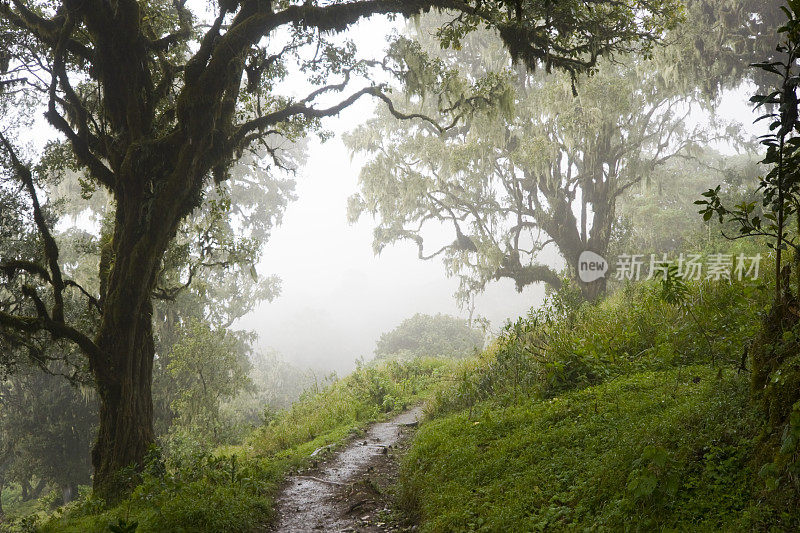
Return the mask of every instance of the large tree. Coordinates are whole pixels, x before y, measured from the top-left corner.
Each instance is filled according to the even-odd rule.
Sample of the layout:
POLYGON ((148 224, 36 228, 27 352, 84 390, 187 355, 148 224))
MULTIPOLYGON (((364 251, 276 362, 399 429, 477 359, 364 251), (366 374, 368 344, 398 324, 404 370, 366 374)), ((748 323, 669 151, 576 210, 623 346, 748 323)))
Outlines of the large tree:
MULTIPOLYGON (((156 435, 163 436, 171 426, 186 428, 192 419, 173 420, 186 409, 176 409, 176 398, 203 398, 202 406, 193 409, 217 424, 203 429, 217 433, 220 416, 219 376, 231 379, 235 392, 248 368, 247 353, 251 335, 221 330, 218 335, 209 334, 212 327, 223 328, 275 291, 275 279, 254 279, 251 269, 273 224, 279 222, 292 182, 261 177, 257 185, 252 182, 253 176, 242 176, 239 164, 230 180, 216 188, 214 196, 184 221, 164 260, 156 290, 154 332, 156 351, 153 388, 156 435), (169 367, 188 363, 201 352, 204 356, 201 380, 184 371, 178 375, 169 367), (178 284, 182 277, 193 280, 191 284, 178 284), (235 197, 237 205, 225 208, 235 197), (194 351, 184 348, 189 342, 194 351)), ((90 474, 89 450, 97 428, 97 404, 84 362, 54 346, 7 346, 0 342, 4 363, 17 363, 8 377, 0 370, 0 438, 3 442, 4 483, 18 482, 24 500, 38 497, 45 485, 61 488, 65 503, 77 495, 76 486, 88 482, 90 474), (25 348, 41 349, 24 357, 25 348)), ((66 265, 70 278, 93 290, 99 259, 98 250, 107 226, 101 222, 111 213, 108 195, 82 187, 78 174, 60 168, 41 184, 48 199, 48 212, 57 218, 55 234, 62 264, 66 265), (97 234, 79 229, 90 221, 97 234)), ((14 251, 16 239, 13 226, 0 219, 0 230, 7 239, 0 240, 0 257, 14 251)), ((68 320, 73 324, 81 317, 73 316, 68 320)))
MULTIPOLYGON (((696 94, 657 87, 658 72, 650 62, 628 58, 628 66, 603 62, 594 77, 577 82, 577 97, 570 95, 575 83, 568 75, 539 76, 522 73, 508 76, 508 93, 484 110, 474 113, 464 126, 443 136, 422 126, 400 122, 387 115, 374 120, 348 138, 351 147, 370 155, 361 175, 361 194, 350 203, 353 218, 365 211, 378 216, 379 224, 375 232, 375 249, 406 239, 416 243, 420 259, 442 257, 449 272, 462 278, 461 295, 481 290, 490 279, 512 278, 519 290, 538 281, 558 289, 562 283, 561 273, 541 260, 541 252, 552 243, 566 263, 571 278, 580 286, 586 299, 594 299, 605 290, 605 278, 584 284, 578 277, 578 260, 586 249, 602 256, 607 255, 619 197, 651 175, 656 168, 674 156, 686 155, 695 144, 705 142, 707 135, 703 129, 686 125, 696 94), (436 243, 435 227, 443 224, 455 230, 449 241, 436 243)), ((420 51, 403 50, 405 61, 435 69, 436 61, 407 57, 420 51)), ((484 53, 465 51, 448 60, 463 66, 460 56, 491 57, 486 45, 484 53)), ((449 70, 437 76, 450 91, 455 84, 449 70)), ((427 100, 420 101, 423 112, 433 113, 427 100)))
POLYGON ((299 137, 324 117, 334 115, 367 94, 388 100, 376 84, 352 90, 349 82, 365 72, 368 64, 356 59, 352 43, 337 44, 328 38, 375 14, 414 16, 435 7, 453 10, 457 16, 441 29, 441 37, 454 44, 479 24, 497 28, 512 57, 532 68, 541 63, 576 74, 591 68, 602 54, 657 40, 664 26, 673 24, 681 9, 677 0, 573 0, 566 2, 423 0, 358 0, 346 2, 243 0, 210 5, 211 18, 192 11, 184 0, 145 2, 133 0, 63 0, 58 2, 1 0, 0 8, 5 98, 32 100, 44 110, 46 119, 68 145, 73 165, 84 172, 87 183, 107 189, 114 201, 114 213, 110 231, 101 251, 97 295, 84 290, 65 276, 46 211, 37 197, 38 166, 18 150, 8 123, 1 138, 5 178, 19 184, 28 197, 29 226, 35 227, 39 246, 34 258, 3 257, 3 283, 19 289, 16 305, 0 311, 0 324, 8 335, 47 337, 72 342, 87 356, 100 402, 100 426, 93 454, 95 491, 108 498, 119 494, 124 485, 115 473, 133 464, 140 466, 153 439, 151 384, 154 354, 152 297, 165 254, 182 221, 202 203, 210 183, 226 181, 231 164, 247 149, 266 148, 281 165, 278 139, 299 137), (87 330, 66 321, 67 292, 85 295, 97 315, 96 326, 87 330), (303 99, 281 92, 280 82, 297 62, 311 87, 303 99), (319 102, 348 90, 352 93, 324 108, 319 102))
MULTIPOLYGON (((443 258, 448 273, 461 277, 460 297, 482 290, 490 279, 511 278, 519 290, 538 281, 557 289, 562 283, 562 274, 540 259, 545 246, 553 244, 567 266, 568 275, 580 288, 585 299, 593 300, 605 291, 605 277, 585 284, 579 277, 578 262, 584 250, 606 256, 617 217, 617 200, 632 188, 653 178, 660 167, 674 157, 687 157, 716 135, 735 141, 736 131, 692 125, 693 112, 712 107, 721 90, 743 82, 745 66, 768 41, 757 34, 776 24, 775 8, 760 2, 694 1, 689 3, 690 20, 669 35, 669 44, 646 59, 635 55, 599 62, 592 78, 577 80, 566 74, 543 76, 512 69, 498 51, 498 39, 490 32, 469 36, 471 46, 441 52, 437 42, 424 38, 438 22, 425 22, 414 32, 425 45, 401 38, 393 44, 393 60, 410 70, 398 92, 422 114, 434 114, 439 103, 426 93, 446 94, 449 103, 459 101, 471 85, 485 85, 493 72, 506 76, 506 90, 498 90, 460 126, 443 135, 423 124, 399 122, 386 112, 348 137, 350 147, 369 156, 361 175, 361 193, 350 201, 353 220, 366 211, 376 217, 375 250, 403 240, 415 243, 420 259, 443 258), (453 236, 443 242, 435 228, 442 225, 453 229, 453 236), (741 24, 757 33, 742 41, 741 24), (709 49, 697 57, 690 49, 709 49)), ((455 114, 449 111, 438 119, 444 122, 455 114)))

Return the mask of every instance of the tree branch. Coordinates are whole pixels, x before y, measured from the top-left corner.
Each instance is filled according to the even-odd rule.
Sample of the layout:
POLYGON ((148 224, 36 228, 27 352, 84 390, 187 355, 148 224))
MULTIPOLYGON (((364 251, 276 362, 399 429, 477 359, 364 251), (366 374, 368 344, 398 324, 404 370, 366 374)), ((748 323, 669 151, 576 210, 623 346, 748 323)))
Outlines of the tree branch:
POLYGON ((509 278, 514 280, 518 292, 522 292, 525 287, 534 283, 543 282, 557 290, 561 288, 563 282, 560 276, 549 267, 544 265, 533 264, 524 266, 518 265, 510 265, 504 266, 496 270, 494 274, 494 279, 509 278))
POLYGON ((48 227, 38 199, 30 170, 19 160, 14 149, 5 136, 0 133, 0 142, 8 154, 19 179, 24 185, 31 199, 35 224, 44 242, 44 251, 50 272, 50 284, 53 288, 53 295, 55 303, 52 312, 54 321, 64 322, 64 306, 63 297, 64 283, 59 263, 59 252, 57 244, 48 227))
POLYGON ((79 331, 63 323, 56 322, 50 319, 43 317, 19 317, 0 311, 0 326, 6 327, 14 330, 21 331, 31 334, 42 332, 47 332, 55 339, 66 339, 71 341, 77 345, 84 353, 92 359, 96 360, 102 357, 102 352, 98 346, 88 337, 79 331))

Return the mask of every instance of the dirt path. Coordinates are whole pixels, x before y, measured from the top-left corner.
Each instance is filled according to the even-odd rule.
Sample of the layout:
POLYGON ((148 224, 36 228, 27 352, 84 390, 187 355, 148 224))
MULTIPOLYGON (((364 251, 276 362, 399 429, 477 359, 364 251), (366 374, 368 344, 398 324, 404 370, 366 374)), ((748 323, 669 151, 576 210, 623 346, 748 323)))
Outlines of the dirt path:
POLYGON ((386 519, 391 499, 386 490, 395 482, 397 472, 396 453, 404 438, 418 422, 421 416, 421 407, 416 407, 397 416, 391 420, 373 425, 368 429, 365 436, 353 440, 346 447, 325 459, 316 468, 289 478, 277 502, 278 518, 274 531, 294 533, 303 532, 372 532, 403 531, 401 527, 389 524, 386 519))

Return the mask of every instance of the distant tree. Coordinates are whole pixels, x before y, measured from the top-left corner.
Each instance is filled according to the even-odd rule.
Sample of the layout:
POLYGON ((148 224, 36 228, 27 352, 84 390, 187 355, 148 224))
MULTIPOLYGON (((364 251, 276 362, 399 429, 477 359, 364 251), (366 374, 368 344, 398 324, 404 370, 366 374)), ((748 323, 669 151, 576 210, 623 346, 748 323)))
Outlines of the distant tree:
MULTIPOLYGON (((624 64, 602 61, 593 77, 576 81, 561 73, 548 76, 505 71, 506 91, 499 91, 491 105, 471 115, 464 125, 444 135, 417 124, 397 121, 387 114, 358 129, 347 140, 353 150, 369 156, 361 175, 361 193, 350 201, 352 220, 367 212, 378 217, 374 246, 377 251, 390 244, 407 240, 416 244, 420 259, 442 258, 448 272, 461 277, 461 296, 482 290, 491 279, 512 278, 519 290, 539 281, 557 289, 562 285, 562 274, 538 258, 547 245, 554 245, 566 263, 570 277, 588 301, 596 299, 605 291, 605 277, 585 284, 578 277, 578 261, 584 250, 607 256, 618 200, 626 191, 647 180, 661 166, 675 157, 687 157, 713 135, 700 126, 689 127, 687 119, 699 94, 660 86, 654 63, 629 57, 624 64), (425 246, 433 226, 453 228, 453 241, 425 246)), ((417 78, 438 80, 438 90, 456 101, 478 73, 462 71, 465 64, 491 71, 497 47, 487 35, 482 42, 436 59, 409 40, 396 42, 397 61, 417 66, 417 78)), ((406 84, 406 97, 418 105, 420 113, 435 113, 433 99, 418 98, 416 92, 429 90, 412 80, 406 84)))
POLYGON ((231 402, 226 402, 225 409, 229 412, 234 412, 246 422, 255 425, 263 422, 264 415, 268 412, 273 412, 290 407, 293 402, 298 399, 305 390, 314 384, 315 376, 310 370, 301 368, 283 359, 279 352, 272 350, 255 352, 250 359, 252 365, 249 376, 253 383, 253 387, 243 391, 238 397, 231 402))
POLYGON ((1 522, 5 514, 3 506, 3 502, 2 493, 7 484, 7 474, 13 462, 13 449, 11 441, 8 438, 4 427, 0 427, 0 520, 1 522))
MULTIPOLYGON (((65 502, 77 496, 77 485, 90 483, 91 466, 88 454, 92 440, 96 434, 97 404, 85 359, 75 345, 63 341, 0 333, 0 443, 0 452, 4 452, 2 473, 5 483, 19 483, 23 499, 37 498, 45 485, 59 489, 65 502)), ((15 257, 23 261, 35 259, 39 239, 18 215, 26 212, 24 195, 16 194, 0 182, 0 258, 15 257)), ((83 281, 83 270, 88 266, 81 259, 85 247, 92 248, 91 235, 76 229, 54 234, 60 243, 65 269, 74 280, 83 281)), ((93 304, 76 291, 65 294, 65 318, 89 331, 93 329, 93 304)), ((33 289, 22 277, 12 276, 0 288, 0 311, 18 309, 21 302, 14 292, 30 293, 33 289)), ((48 219, 54 223, 59 217, 58 209, 47 210, 48 219)), ((42 186, 51 185, 43 181, 42 186)))
MULTIPOLYGON (((567 274, 588 301, 598 298, 605 290, 606 278, 584 284, 578 277, 578 261, 584 250, 607 256, 617 216, 617 201, 631 189, 648 182, 670 161, 689 157, 716 136, 737 141, 737 131, 717 124, 707 129, 689 126, 688 116, 702 108, 711 109, 722 89, 731 88, 750 78, 759 81, 746 66, 772 45, 765 35, 778 25, 779 8, 765 1, 698 0, 689 2, 687 21, 670 32, 666 46, 654 50, 650 57, 635 54, 597 63, 592 78, 577 81, 568 75, 541 76, 512 69, 501 53, 497 37, 488 32, 468 36, 468 45, 456 50, 440 51, 438 43, 426 38, 439 21, 426 19, 413 32, 414 41, 402 38, 394 42, 392 59, 410 72, 402 79, 398 101, 417 106, 417 112, 434 116, 442 98, 449 104, 463 100, 469 86, 487 84, 494 74, 507 82, 464 121, 464 125, 444 134, 420 124, 399 122, 387 113, 351 134, 348 146, 369 157, 361 175, 361 193, 351 200, 350 213, 352 220, 367 212, 378 219, 374 243, 376 252, 400 240, 415 243, 420 259, 442 258, 448 273, 461 277, 460 298, 465 299, 492 280, 511 278, 519 290, 538 281, 557 289, 563 282, 563 274, 538 259, 544 248, 553 245, 567 265, 567 274), (452 241, 436 242, 431 227, 453 228, 452 241)), ((439 120, 445 123, 457 113, 444 113, 439 120)))
POLYGON ((722 193, 730 204, 753 199, 761 170, 755 151, 733 156, 719 153, 707 147, 690 157, 673 159, 654 171, 646 184, 629 189, 618 201, 618 215, 612 236, 609 255, 613 257, 622 254, 641 254, 648 258, 650 254, 676 254, 687 251, 700 253, 706 250, 722 251, 731 249, 731 242, 723 237, 717 229, 709 227, 709 223, 698 217, 695 202, 701 193, 722 183, 722 193))
POLYGON ((248 339, 239 334, 220 329, 211 329, 205 324, 192 320, 186 326, 180 340, 172 348, 166 370, 172 383, 169 393, 171 409, 175 416, 174 425, 188 430, 199 438, 219 443, 224 440, 227 424, 221 415, 222 403, 236 397, 243 390, 253 385, 249 377, 250 368, 248 339))
POLYGON ((207 14, 182 0, 145 2, 2 0, 0 6, 4 116, 44 112, 48 122, 58 131, 72 166, 83 171, 89 188, 105 188, 115 200, 108 236, 102 244, 96 294, 85 290, 88 300, 97 303, 94 329, 69 322, 64 294, 78 290, 64 270, 48 219, 37 196, 38 161, 31 163, 11 141, 8 126, 2 131, 3 179, 24 191, 32 216, 25 221, 37 244, 35 255, 23 262, 13 255, 2 258, 3 282, 21 276, 30 290, 13 292, 20 305, 0 308, 0 327, 10 335, 62 339, 79 347, 89 362, 100 400, 100 426, 93 454, 95 491, 110 500, 119 496, 127 485, 114 475, 132 464, 140 466, 154 438, 151 382, 155 350, 152 300, 165 256, 182 223, 204 201, 214 185, 228 180, 232 162, 257 145, 269 152, 281 167, 280 140, 301 137, 324 117, 333 116, 367 94, 389 101, 379 85, 364 87, 326 108, 319 100, 341 93, 373 64, 357 61, 353 43, 341 44, 330 38, 365 18, 381 14, 411 17, 434 8, 454 10, 455 16, 440 31, 442 41, 457 45, 462 37, 480 25, 497 28, 512 57, 532 68, 541 65, 578 74, 592 68, 600 56, 658 40, 681 14, 678 0, 596 0, 572 2, 524 2, 504 0, 368 0, 321 2, 250 0, 215 5, 207 14), (313 87, 305 97, 297 98, 280 91, 293 63, 313 87))
POLYGON ((35 367, 30 367, 16 372, 12 377, 0 383, 0 435, 10 448, 11 458, 6 462, 5 481, 14 481, 25 487, 30 487, 30 479, 38 479, 37 486, 28 497, 36 497, 45 483, 60 490, 66 504, 78 495, 78 485, 90 483, 91 467, 88 452, 96 431, 97 408, 95 395, 90 386, 76 388, 61 376, 46 373, 35 367))
POLYGON ((468 321, 448 315, 440 314, 434 315, 417 314, 405 320, 394 329, 389 332, 382 334, 376 345, 375 354, 377 359, 396 357, 408 358, 429 356, 434 357, 466 357, 482 349, 484 344, 484 335, 481 331, 470 326, 468 321))

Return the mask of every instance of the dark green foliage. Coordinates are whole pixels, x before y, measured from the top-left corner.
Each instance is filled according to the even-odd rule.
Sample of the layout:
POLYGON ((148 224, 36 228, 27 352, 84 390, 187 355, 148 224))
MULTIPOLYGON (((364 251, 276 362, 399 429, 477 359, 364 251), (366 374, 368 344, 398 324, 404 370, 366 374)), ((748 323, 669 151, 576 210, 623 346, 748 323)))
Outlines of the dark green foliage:
POLYGON ((770 424, 776 429, 786 422, 795 404, 800 398, 800 343, 798 336, 800 325, 794 316, 779 318, 777 314, 777 307, 773 307, 763 321, 761 330, 754 340, 752 348, 753 358, 752 385, 756 397, 762 400, 770 424))
POLYGON ((798 296, 800 292, 800 247, 797 242, 800 229, 800 174, 797 163, 800 159, 800 126, 797 91, 800 81, 797 59, 800 55, 800 1, 790 0, 781 9, 785 15, 785 24, 778 29, 780 41, 772 57, 755 65, 771 81, 772 87, 750 99, 763 113, 759 120, 768 121, 770 132, 761 138, 767 152, 763 162, 769 170, 761 180, 756 201, 745 201, 728 208, 721 199, 719 186, 702 194, 706 198, 697 202, 706 221, 715 216, 720 222, 731 221, 739 228, 736 238, 755 237, 764 240, 775 256, 774 293, 772 307, 761 322, 761 329, 752 344, 752 391, 765 410, 767 426, 759 442, 759 453, 764 463, 761 473, 772 497, 790 507, 796 507, 800 500, 796 475, 800 466, 797 451, 796 427, 797 421, 796 410, 800 404, 800 360, 798 356, 798 296), (794 265, 790 264, 783 254, 794 251, 794 265), (795 288, 792 292, 792 265, 796 277, 795 288))
POLYGON ((128 522, 124 519, 120 519, 117 523, 109 526, 109 530, 113 533, 135 533, 138 527, 138 522, 128 522))
POLYGON ((473 354, 483 348, 484 335, 480 330, 470 326, 467 320, 441 314, 434 315, 417 314, 405 320, 392 331, 382 334, 376 345, 375 354, 376 358, 400 357, 404 358, 423 357, 465 357, 473 354))
POLYGON ((432 404, 435 419, 423 425, 402 468, 402 505, 420 521, 422 531, 539 531, 582 530, 617 531, 710 531, 789 530, 800 526, 795 510, 797 489, 788 484, 799 468, 800 406, 791 412, 791 423, 779 441, 780 455, 764 455, 762 414, 751 401, 748 376, 739 367, 744 346, 754 336, 769 308, 770 294, 765 288, 725 282, 694 284, 672 280, 630 286, 597 305, 571 309, 553 304, 506 327, 501 338, 477 360, 463 362, 453 383, 443 383, 432 404))
POLYGON ((515 532, 577 530, 626 531, 676 530, 729 531, 761 527, 760 517, 780 525, 779 517, 762 516, 749 508, 759 487, 749 462, 756 423, 748 405, 747 380, 728 371, 721 378, 708 367, 693 366, 675 370, 634 374, 546 401, 525 401, 501 408, 490 401, 469 412, 456 413, 423 425, 404 464, 402 484, 406 506, 422 521, 422 531, 502 531, 515 532))
POLYGON ((122 529, 122 531, 151 532, 169 531, 210 532, 245 531, 270 517, 269 495, 282 474, 277 467, 250 460, 238 462, 237 456, 217 456, 201 453, 173 462, 167 462, 166 469, 151 461, 142 475, 141 481, 129 498, 109 510, 102 501, 90 497, 71 507, 66 516, 57 515, 42 527, 42 531, 101 532, 114 526, 131 528, 136 523, 135 529, 122 529))
POLYGON ((78 497, 78 486, 90 483, 91 468, 88 453, 96 428, 97 406, 93 392, 86 384, 80 388, 72 385, 62 376, 45 373, 39 368, 26 366, 6 380, 0 380, 0 483, 9 490, 0 490, 0 497, 7 498, 19 490, 19 496, 3 503, 10 515, 17 516, 43 508, 49 511, 45 496, 41 502, 36 501, 43 492, 46 496, 49 491, 55 495, 52 501, 54 507, 78 497))

